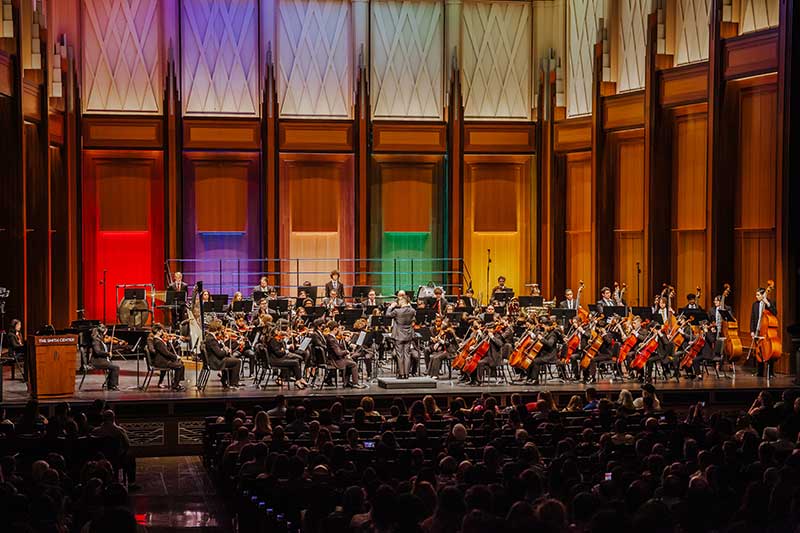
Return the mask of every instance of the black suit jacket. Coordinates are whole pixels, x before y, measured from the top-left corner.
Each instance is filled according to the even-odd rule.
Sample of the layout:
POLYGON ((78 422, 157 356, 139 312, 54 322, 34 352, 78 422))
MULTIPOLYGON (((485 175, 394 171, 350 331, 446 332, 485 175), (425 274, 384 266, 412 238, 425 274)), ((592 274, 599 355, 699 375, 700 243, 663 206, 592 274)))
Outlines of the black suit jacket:
POLYGON ((209 334, 206 337, 204 342, 209 366, 214 370, 218 370, 222 368, 223 364, 223 359, 230 355, 224 350, 222 345, 213 335, 209 334))
MULTIPOLYGON (((757 300, 753 302, 751 307, 750 328, 750 333, 755 333, 758 329, 760 314, 760 302, 757 300)), ((765 309, 769 310, 773 314, 777 315, 777 306, 775 301, 769 299, 769 305, 765 309)))
POLYGON ((152 344, 153 354, 157 364, 160 362, 159 360, 163 359, 164 361, 169 362, 177 361, 178 357, 171 351, 163 340, 154 336, 152 344))
MULTIPOLYGON (((344 298, 344 291, 345 287, 343 283, 339 280, 336 287, 337 293, 338 298, 344 298)), ((329 297, 331 290, 334 290, 333 284, 333 280, 329 280, 325 285, 325 298, 329 297)))
POLYGON ((345 358, 348 354, 348 353, 334 336, 329 334, 325 339, 328 352, 333 360, 336 361, 345 358))

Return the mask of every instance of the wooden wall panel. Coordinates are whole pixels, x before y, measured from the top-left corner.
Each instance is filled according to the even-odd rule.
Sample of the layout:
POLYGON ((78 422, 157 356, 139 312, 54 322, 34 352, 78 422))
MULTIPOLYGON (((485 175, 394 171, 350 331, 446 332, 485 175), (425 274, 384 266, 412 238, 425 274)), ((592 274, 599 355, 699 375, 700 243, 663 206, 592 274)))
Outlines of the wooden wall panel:
POLYGON ((0 277, 3 281, 3 286, 13 292, 6 304, 6 318, 23 317, 24 309, 24 298, 13 296, 24 294, 25 286, 24 241, 25 237, 24 216, 24 191, 21 177, 21 129, 18 121, 17 100, 0 95, 0 130, 3 136, 0 145, 0 180, 3 184, 3 192, 0 196, 0 246, 7 259, 0 262, 0 277))
POLYGON ((225 150, 258 150, 260 146, 260 138, 261 124, 258 120, 250 119, 227 119, 183 119, 183 147, 187 149, 225 150))
POLYGON ((159 118, 107 116, 97 117, 86 117, 82 118, 83 148, 160 148, 163 144, 163 121, 159 118))
POLYGON ((660 82, 658 86, 659 96, 659 103, 664 106, 684 105, 707 100, 708 88, 708 63, 706 61, 665 70, 660 72, 660 82))
MULTIPOLYGON (((246 261, 261 257, 262 230, 260 202, 259 157, 258 153, 238 152, 185 152, 183 162, 184 190, 183 257, 210 261, 221 260, 231 262, 225 270, 231 274, 222 280, 223 286, 219 286, 219 281, 204 280, 211 290, 218 290, 230 293, 242 287, 254 286, 257 282, 254 272, 260 270, 260 264, 246 261), (243 260, 234 266, 234 260, 243 260)), ((197 280, 188 275, 187 282, 192 283, 197 280)), ((216 264, 208 263, 213 271, 218 268, 216 264)))
MULTIPOLYGON (((285 265, 281 285, 293 285, 307 280, 316 285, 323 284, 329 279, 327 271, 340 266, 336 259, 354 257, 354 171, 352 155, 290 154, 280 154, 280 257, 302 259, 298 269, 297 263, 285 265), (335 216, 335 226, 331 222, 331 216, 335 216)), ((342 281, 349 286, 352 277, 348 274, 343 274, 342 281)))
POLYGON ((107 321, 115 319, 115 285, 126 283, 160 283, 163 278, 164 253, 163 154, 156 151, 125 151, 83 150, 83 185, 82 200, 84 303, 87 316, 102 317, 107 321), (127 185, 131 180, 146 183, 147 191, 137 202, 147 202, 143 205, 135 204, 123 195, 131 189, 127 185), (101 213, 113 209, 119 211, 121 223, 104 230, 101 224, 101 213), (144 209, 147 215, 146 221, 132 225, 124 220, 140 220, 137 214, 144 209), (104 270, 106 274, 105 292, 102 282, 104 270), (101 200, 110 204, 102 205, 101 200))
POLYGON ((723 61, 723 71, 726 79, 740 78, 770 72, 776 71, 778 66, 779 50, 778 29, 773 29, 732 38, 725 41, 723 61))
POLYGON ((376 122, 373 126, 373 152, 432 153, 442 153, 446 151, 446 126, 442 124, 383 122, 376 122))
POLYGON ((591 159, 591 154, 587 152, 567 154, 566 164, 566 282, 568 287, 576 288, 579 280, 583 280, 586 284, 584 294, 591 300, 596 292, 594 285, 592 232, 594 211, 592 206, 591 159))
MULTIPOLYGON (((644 237, 645 223, 645 204, 644 131, 639 129, 626 131, 610 135, 606 145, 610 153, 610 181, 614 196, 613 209, 614 214, 613 271, 613 280, 602 280, 603 285, 611 286, 614 281, 627 284, 629 288, 628 301, 636 304, 638 296, 637 291, 645 287, 637 287, 637 263, 642 272, 646 271, 646 258, 644 237)), ((598 294, 591 297, 597 298, 598 294)))
POLYGON ((487 262, 487 249, 491 249, 492 257, 490 280, 492 287, 498 275, 505 275, 507 284, 519 294, 527 294, 524 284, 530 283, 532 261, 531 254, 531 174, 532 162, 530 156, 465 156, 464 208, 464 260, 475 281, 474 289, 486 296, 485 277, 487 262))
POLYGON ((505 123, 486 123, 473 122, 464 124, 464 153, 524 153, 528 154, 536 151, 536 136, 535 125, 531 124, 505 123))
POLYGON ((734 211, 734 261, 736 280, 734 286, 738 289, 735 293, 735 310, 742 319, 749 320, 749 312, 754 290, 766 283, 767 279, 774 279, 777 263, 776 249, 777 171, 776 149, 777 111, 777 86, 772 83, 741 88, 739 92, 738 109, 739 135, 738 172, 734 211))
POLYGON ((329 152, 352 151, 354 146, 354 128, 352 122, 315 120, 296 121, 282 120, 279 125, 279 150, 284 151, 320 151, 329 152))
POLYGON ((34 330, 50 322, 50 274, 49 193, 48 158, 46 135, 42 125, 24 122, 25 159, 26 257, 26 314, 24 321, 28 330, 34 330))
POLYGON ((557 152, 574 151, 591 149, 592 131, 592 124, 591 119, 583 118, 555 122, 554 141, 554 150, 557 152))
POLYGON ((370 270, 383 273, 373 277, 372 283, 386 294, 400 288, 410 289, 430 281, 431 273, 415 276, 412 272, 429 271, 435 270, 431 258, 443 257, 445 246, 443 228, 447 215, 444 206, 444 169, 442 156, 428 155, 374 155, 370 185, 370 225, 370 257, 382 259, 370 270), (395 265, 400 274, 394 275, 395 265))
POLYGON ((681 305, 684 301, 682 295, 694 292, 697 286, 701 287, 702 293, 700 304, 707 308, 711 301, 709 294, 718 288, 706 287, 707 191, 707 116, 704 105, 700 112, 679 115, 674 118, 672 129, 672 210, 671 214, 673 275, 672 281, 679 294, 681 305))
POLYGON ((70 274, 72 269, 70 263, 70 247, 69 228, 70 224, 69 187, 67 180, 66 166, 62 148, 51 145, 49 149, 51 213, 51 295, 52 323, 57 327, 67 327, 74 310, 70 305, 70 274))

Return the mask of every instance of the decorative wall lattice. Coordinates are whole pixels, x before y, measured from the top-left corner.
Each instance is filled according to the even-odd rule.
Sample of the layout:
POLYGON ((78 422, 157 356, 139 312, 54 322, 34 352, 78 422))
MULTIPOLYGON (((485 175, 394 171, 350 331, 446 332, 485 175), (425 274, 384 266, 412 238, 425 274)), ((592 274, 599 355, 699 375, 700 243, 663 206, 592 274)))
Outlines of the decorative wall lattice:
POLYGON ((740 33, 746 33, 779 26, 779 0, 740 0, 740 19, 739 27, 740 33))
POLYGON ((709 30, 710 0, 676 0, 676 33, 675 60, 677 65, 707 60, 709 52, 709 30))
POLYGON ((127 431, 132 447, 160 446, 164 446, 165 442, 165 428, 163 422, 148 422, 134 423, 132 422, 123 424, 124 429, 127 431))
POLYGON ((83 82, 83 113, 160 113, 162 97, 162 71, 160 63, 161 27, 159 4, 158 0, 83 0, 82 18, 83 82))
POLYGON ((568 66, 566 99, 567 99, 567 116, 585 115, 592 113, 592 97, 591 93, 593 64, 593 47, 597 40, 597 32, 600 18, 603 18, 605 10, 605 0, 571 0, 568 5, 568 66))
POLYGON ((442 119, 443 109, 443 2, 428 0, 374 0, 371 4, 371 50, 372 110, 374 118, 442 119))
POLYGON ((258 114, 259 99, 258 36, 258 0, 182 0, 181 22, 182 58, 182 97, 184 104, 184 113, 188 115, 220 115, 253 116, 258 114))
POLYGON ((351 117, 352 87, 353 77, 351 55, 352 28, 349 1, 327 0, 282 0, 279 4, 278 37, 280 116, 347 118, 351 117))
POLYGON ((617 59, 618 63, 617 87, 620 92, 641 89, 645 84, 646 30, 650 3, 639 0, 620 0, 618 5, 619 13, 619 42, 617 59))
POLYGON ((499 2, 468 2, 463 7, 462 56, 462 68, 465 114, 466 118, 530 119, 531 101, 531 8, 529 3, 499 2))

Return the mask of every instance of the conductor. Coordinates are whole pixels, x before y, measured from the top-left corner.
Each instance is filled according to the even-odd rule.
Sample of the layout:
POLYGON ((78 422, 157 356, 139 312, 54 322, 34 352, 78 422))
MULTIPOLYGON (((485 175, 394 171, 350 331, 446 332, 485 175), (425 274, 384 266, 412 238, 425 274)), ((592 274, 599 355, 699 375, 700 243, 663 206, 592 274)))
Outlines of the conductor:
POLYGON ((397 302, 393 302, 387 310, 385 315, 394 319, 392 331, 392 338, 394 342, 398 368, 398 379, 408 379, 411 365, 412 352, 416 352, 413 343, 415 333, 413 327, 413 323, 415 316, 415 310, 411 307, 407 298, 403 296, 398 298, 397 302))

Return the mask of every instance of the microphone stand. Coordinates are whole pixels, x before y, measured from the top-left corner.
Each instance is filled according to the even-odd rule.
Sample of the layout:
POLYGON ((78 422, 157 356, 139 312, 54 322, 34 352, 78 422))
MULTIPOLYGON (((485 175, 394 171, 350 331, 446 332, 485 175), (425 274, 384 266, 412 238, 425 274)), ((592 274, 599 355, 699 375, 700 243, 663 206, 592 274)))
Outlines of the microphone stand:
POLYGON ((491 300, 491 297, 489 292, 490 280, 490 272, 492 260, 491 257, 491 249, 487 249, 487 265, 486 280, 486 284, 487 306, 491 300))

